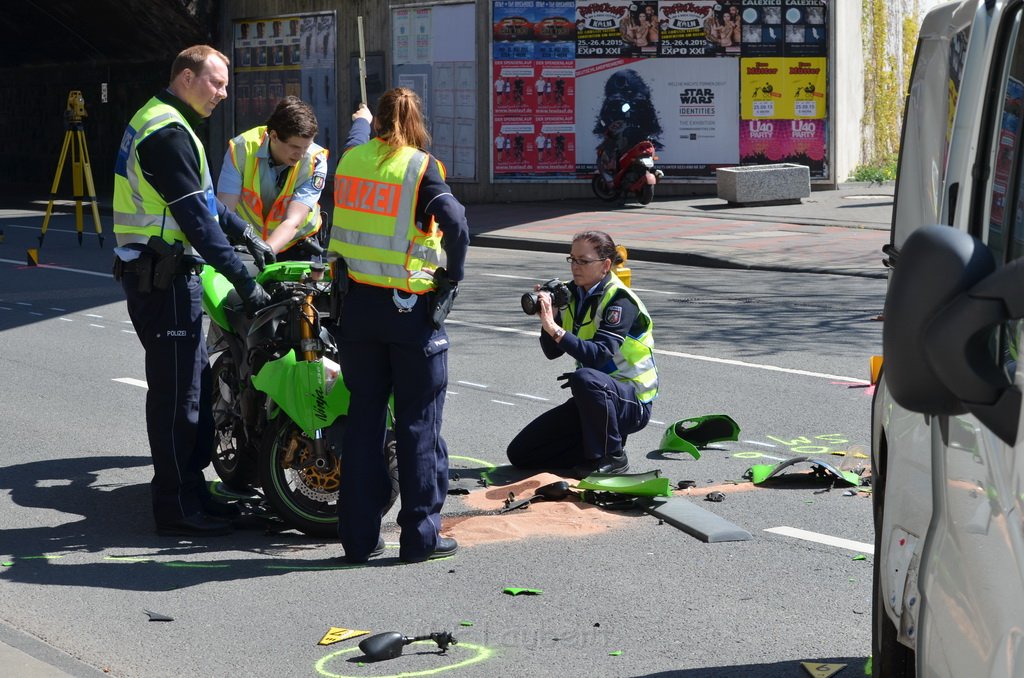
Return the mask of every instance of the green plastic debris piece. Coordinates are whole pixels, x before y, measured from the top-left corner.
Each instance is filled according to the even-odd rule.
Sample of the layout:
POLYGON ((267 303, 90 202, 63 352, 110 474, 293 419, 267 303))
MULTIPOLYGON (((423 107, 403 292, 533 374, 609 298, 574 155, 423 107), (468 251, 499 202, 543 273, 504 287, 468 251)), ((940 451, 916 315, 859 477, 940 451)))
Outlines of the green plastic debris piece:
MULTIPOLYGON (((841 480, 854 487, 859 487, 861 483, 861 476, 851 471, 841 470, 826 461, 805 456, 791 458, 776 465, 762 464, 752 465, 745 474, 756 486, 772 479, 781 479, 780 472, 784 469, 799 463, 808 462, 811 466, 815 477, 833 476, 837 480, 841 480)), ((807 478, 806 474, 797 474, 796 478, 807 478)))
POLYGON ((594 473, 579 481, 576 486, 580 489, 610 492, 635 496, 671 496, 671 484, 668 478, 661 477, 660 470, 650 472, 634 474, 606 474, 594 473))
POLYGON ((470 627, 474 625, 474 623, 470 621, 460 621, 460 626, 470 627))
POLYGON ((14 565, 14 563, 10 561, 4 561, 6 562, 0 563, 1 565, 5 567, 10 567, 14 565))
POLYGON ((543 593, 543 591, 539 589, 512 587, 505 587, 502 592, 513 596, 521 594, 528 595, 539 595, 543 593))
POLYGON ((619 656, 623 655, 621 650, 617 650, 609 652, 609 656, 619 656))
POLYGON ((699 460, 701 456, 699 449, 704 448, 712 442, 731 440, 738 440, 740 429, 737 423, 728 415, 720 414, 708 415, 683 419, 669 425, 662 436, 658 451, 665 452, 683 452, 691 455, 695 460, 699 460))
POLYGON ((854 556, 853 556, 852 560, 857 561, 865 560, 867 559, 865 555, 863 554, 858 554, 854 556))
POLYGON ((865 665, 864 671, 865 675, 869 676, 873 675, 873 656, 869 656, 869 657, 865 665))

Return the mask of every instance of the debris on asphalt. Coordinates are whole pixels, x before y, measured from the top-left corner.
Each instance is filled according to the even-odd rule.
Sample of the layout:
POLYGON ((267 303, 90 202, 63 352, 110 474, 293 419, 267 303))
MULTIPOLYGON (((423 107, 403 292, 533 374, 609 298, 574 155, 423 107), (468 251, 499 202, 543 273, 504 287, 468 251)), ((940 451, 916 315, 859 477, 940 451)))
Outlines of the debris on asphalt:
POLYGON ((160 613, 154 612, 147 610, 143 610, 149 617, 149 622, 170 622, 175 620, 172 617, 164 615, 160 613))
POLYGON ((866 559, 868 558, 863 554, 858 554, 854 556, 853 555, 852 560, 857 561, 867 560, 866 559))
POLYGON ((465 488, 450 488, 447 492, 448 495, 467 495, 471 492, 465 488))
POLYGON ((518 595, 541 595, 543 591, 539 589, 512 587, 504 587, 503 593, 515 596, 518 595))
POLYGON ((781 481, 799 481, 826 482, 832 483, 843 482, 856 487, 861 484, 861 476, 853 471, 844 471, 823 460, 805 456, 797 456, 775 465, 769 464, 759 464, 751 466, 744 474, 744 478, 751 480, 756 485, 761 485, 770 480, 781 481), (799 463, 808 463, 811 467, 811 472, 780 474, 783 470, 799 463))
POLYGON ((620 656, 624 653, 620 650, 616 650, 608 653, 610 657, 611 656, 620 656))
POLYGON ((724 493, 720 491, 712 491, 705 496, 705 500, 713 502, 723 502, 726 497, 724 493))
POLYGON ((679 420, 666 428, 659 445, 658 452, 679 452, 690 454, 696 461, 701 457, 699 450, 706 448, 711 442, 730 441, 737 441, 740 430, 738 425, 729 415, 713 414, 679 420))
POLYGON ((474 625, 474 623, 473 622, 469 621, 461 621, 459 626, 470 627, 474 625))
POLYGON ((696 480, 679 480, 676 485, 677 489, 682 490, 691 488, 696 487, 696 480))
POLYGON ((436 632, 422 636, 408 637, 399 632, 392 631, 376 634, 361 641, 358 646, 359 650, 363 652, 366 657, 372 661, 379 661, 396 658, 401 655, 405 645, 420 641, 430 640, 436 643, 439 649, 439 654, 445 654, 449 646, 458 643, 452 633, 447 631, 436 632))

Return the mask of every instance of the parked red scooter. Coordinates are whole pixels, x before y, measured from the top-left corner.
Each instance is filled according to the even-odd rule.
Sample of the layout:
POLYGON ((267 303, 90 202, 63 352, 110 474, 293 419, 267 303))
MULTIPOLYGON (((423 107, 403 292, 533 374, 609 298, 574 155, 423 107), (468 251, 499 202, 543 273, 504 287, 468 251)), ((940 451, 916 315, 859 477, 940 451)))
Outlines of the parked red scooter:
MULTIPOLYGON (((653 161, 657 160, 653 143, 647 139, 642 140, 623 153, 620 147, 627 124, 625 120, 616 120, 607 126, 605 131, 606 139, 597 149, 597 166, 592 181, 592 188, 595 195, 603 201, 613 201, 622 196, 636 195, 639 203, 643 205, 649 204, 653 199, 655 183, 663 176, 663 171, 655 169, 653 161), (617 164, 612 160, 610 155, 618 155, 617 164)), ((625 103, 622 108, 623 113, 628 113, 629 104, 625 103)))

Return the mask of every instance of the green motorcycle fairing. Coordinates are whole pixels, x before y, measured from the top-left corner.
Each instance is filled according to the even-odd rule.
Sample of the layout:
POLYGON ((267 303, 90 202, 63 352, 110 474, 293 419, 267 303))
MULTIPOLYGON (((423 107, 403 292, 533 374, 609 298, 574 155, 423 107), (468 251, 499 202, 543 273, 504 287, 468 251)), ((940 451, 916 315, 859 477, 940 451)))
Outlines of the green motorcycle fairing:
MULTIPOLYGON (((224 307, 228 296, 234 289, 233 285, 221 274, 212 267, 207 265, 203 269, 200 274, 202 286, 202 306, 213 322, 228 331, 233 331, 228 320, 224 307)), ((254 277, 261 286, 272 281, 289 282, 299 281, 310 272, 310 262, 298 261, 285 261, 268 264, 254 277)), ((330 266, 324 272, 323 282, 330 281, 330 266)))
POLYGON ((268 361, 252 379, 254 386, 269 396, 277 406, 309 436, 313 437, 316 431, 327 427, 339 417, 347 414, 350 400, 350 393, 340 378, 331 389, 327 390, 323 360, 309 361, 297 360, 294 350, 278 359, 268 361))

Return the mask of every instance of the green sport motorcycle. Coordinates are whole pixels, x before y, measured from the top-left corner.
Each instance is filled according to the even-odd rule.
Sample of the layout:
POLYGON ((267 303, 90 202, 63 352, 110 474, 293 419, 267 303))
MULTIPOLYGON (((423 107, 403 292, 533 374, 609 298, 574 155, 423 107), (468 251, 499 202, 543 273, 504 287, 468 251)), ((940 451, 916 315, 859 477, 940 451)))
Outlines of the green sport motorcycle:
MULTIPOLYGON (((231 284, 209 265, 202 271, 203 307, 211 319, 207 340, 212 366, 214 420, 217 434, 212 464, 227 488, 245 495, 260 487, 267 502, 287 525, 315 537, 335 537, 337 533, 337 501, 342 469, 339 459, 341 436, 333 435, 328 443, 325 430, 347 413, 350 396, 339 371, 337 346, 322 322, 330 318, 331 274, 319 263, 289 261, 270 264, 254 275, 271 296, 272 303, 248 319, 231 284)), ((392 483, 391 506, 398 494, 395 442, 390 428, 382 453, 386 456, 392 483)))

